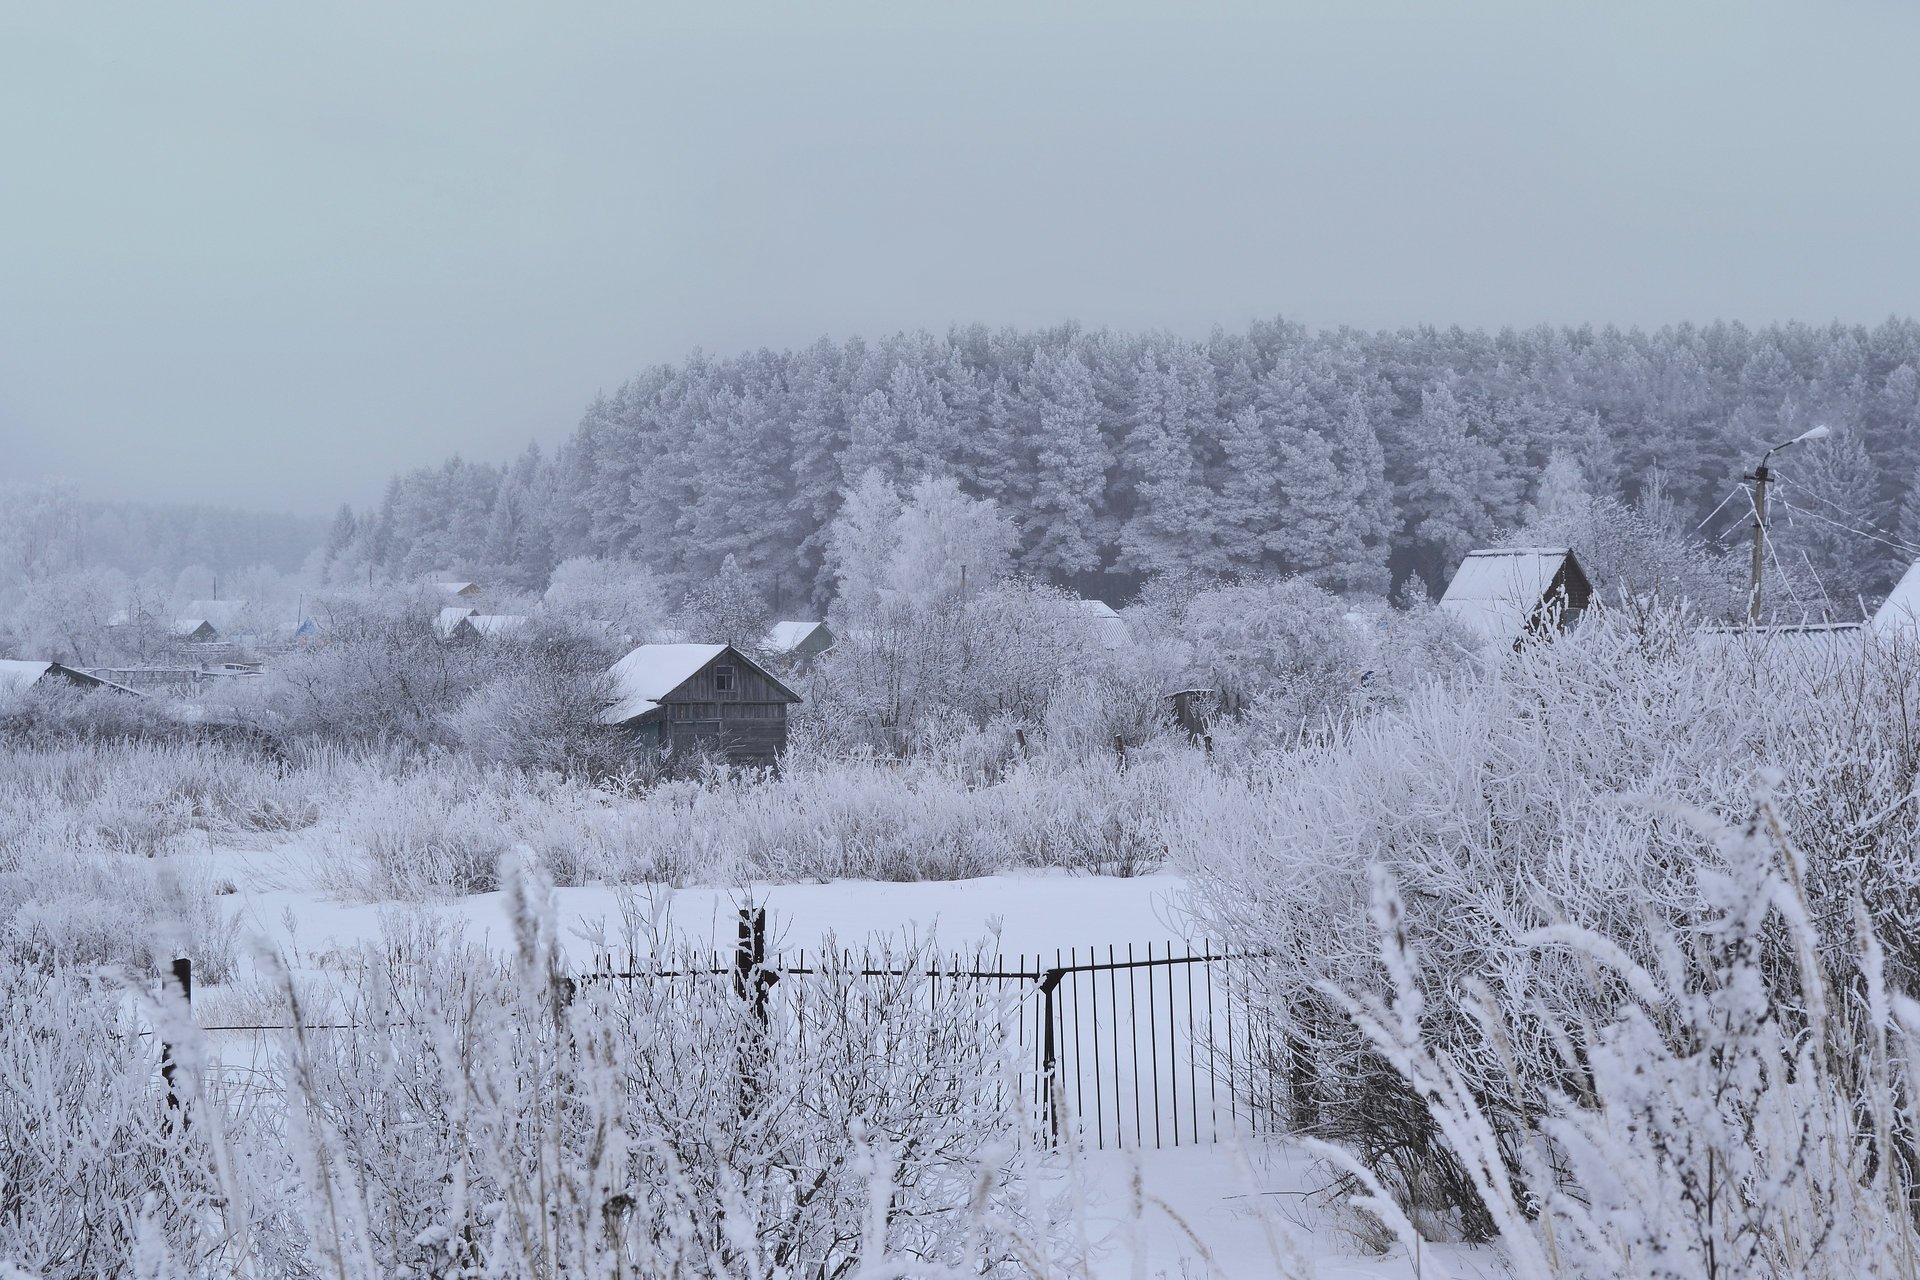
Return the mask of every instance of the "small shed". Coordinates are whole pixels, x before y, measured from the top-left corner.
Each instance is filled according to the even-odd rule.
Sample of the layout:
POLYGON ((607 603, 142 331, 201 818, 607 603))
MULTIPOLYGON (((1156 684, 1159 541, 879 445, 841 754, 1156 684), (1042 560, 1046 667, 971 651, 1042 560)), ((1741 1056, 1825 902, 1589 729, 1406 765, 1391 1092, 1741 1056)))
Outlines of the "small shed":
POLYGON ((200 616, 187 616, 174 619, 169 628, 169 635, 174 639, 186 642, 205 644, 217 643, 220 639, 220 633, 211 620, 200 616))
POLYGON ((733 764, 774 765, 787 743, 788 707, 802 700, 792 690, 732 646, 716 644, 646 644, 636 648, 609 669, 616 700, 601 715, 602 723, 623 729, 637 744, 678 754, 700 749, 715 750, 733 764))
POLYGON ((1467 554, 1437 606, 1484 640, 1517 646, 1528 638, 1570 628, 1591 603, 1592 585, 1569 548, 1540 547, 1475 550, 1467 554))
POLYGON ((790 668, 803 664, 832 647, 836 638, 824 622, 783 620, 774 623, 759 646, 772 662, 790 668))
POLYGON ((139 696, 135 690, 57 662, 32 660, 0 659, 0 694, 9 695, 22 694, 32 688, 63 684, 86 689, 110 689, 139 696))

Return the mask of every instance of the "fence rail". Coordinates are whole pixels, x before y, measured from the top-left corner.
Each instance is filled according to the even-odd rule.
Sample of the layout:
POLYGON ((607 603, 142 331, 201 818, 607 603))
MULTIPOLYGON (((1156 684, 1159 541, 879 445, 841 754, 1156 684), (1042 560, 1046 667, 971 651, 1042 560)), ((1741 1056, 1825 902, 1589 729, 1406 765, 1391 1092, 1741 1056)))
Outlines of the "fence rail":
MULTIPOLYGON (((803 1036, 824 1012, 813 1005, 830 988, 823 976, 924 982, 927 999, 939 1007, 941 984, 964 984, 972 998, 960 1006, 980 1021, 979 1034, 1004 1037, 1016 1088, 1041 1142, 1056 1143, 1070 1132, 1083 1147, 1167 1147, 1210 1143, 1261 1128, 1269 1112, 1248 1096, 1253 1063, 1267 1059, 1272 1049, 1233 995, 1234 965, 1245 960, 1205 941, 1077 948, 1042 954, 947 956, 935 963, 898 963, 889 956, 854 950, 768 953, 765 910, 742 910, 737 948, 664 967, 601 955, 589 971, 562 979, 561 999, 570 1001, 595 984, 689 980, 729 982, 736 997, 749 1002, 759 1028, 781 1027, 803 1036)), ((235 1036, 293 1030, 285 1024, 203 1026, 208 1035, 235 1036)), ((302 1023, 302 1031, 361 1032, 379 1028, 351 1021, 302 1023)), ((190 990, 191 972, 176 965, 174 979, 190 990)))

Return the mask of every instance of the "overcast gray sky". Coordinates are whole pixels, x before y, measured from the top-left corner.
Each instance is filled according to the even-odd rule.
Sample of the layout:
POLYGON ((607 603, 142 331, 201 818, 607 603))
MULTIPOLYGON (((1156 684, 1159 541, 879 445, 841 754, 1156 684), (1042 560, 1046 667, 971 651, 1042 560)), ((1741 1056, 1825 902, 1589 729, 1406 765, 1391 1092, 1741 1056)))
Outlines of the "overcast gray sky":
POLYGON ((1275 3, 1229 8, 1185 4, 684 4, 62 5, 0 0, 0 478, 66 476, 94 494, 319 511, 375 495, 388 472, 460 453, 490 459, 565 436, 592 395, 657 360, 960 322, 1207 329, 1280 313, 1314 324, 1882 320, 1920 297, 1920 5, 1907 0, 1806 3, 1275 3))

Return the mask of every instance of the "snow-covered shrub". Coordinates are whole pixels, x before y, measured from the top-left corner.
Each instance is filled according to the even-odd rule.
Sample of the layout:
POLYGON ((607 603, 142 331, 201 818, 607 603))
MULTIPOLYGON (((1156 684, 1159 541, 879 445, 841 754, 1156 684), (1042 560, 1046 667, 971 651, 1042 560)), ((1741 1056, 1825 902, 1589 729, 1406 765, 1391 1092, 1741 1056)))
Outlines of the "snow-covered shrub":
POLYGON ((451 743, 446 719, 481 680, 484 646, 441 643, 431 626, 439 600, 424 591, 366 598, 343 597, 323 608, 326 643, 297 649, 285 655, 272 673, 268 701, 275 727, 286 735, 315 737, 341 742, 399 741, 418 744, 451 743))
POLYGON ((603 636, 538 619, 520 631, 495 643, 487 655, 482 681, 448 717, 448 725, 459 744, 477 758, 519 767, 578 773, 591 777, 614 775, 631 766, 634 752, 598 719, 613 697, 606 670, 619 655, 603 636))
POLYGON ((322 882, 333 891, 376 899, 412 899, 493 891, 501 859, 515 847, 511 824, 522 800, 537 794, 532 786, 515 778, 450 757, 428 767, 416 767, 383 785, 371 785, 347 801, 340 813, 321 871, 322 882))
POLYGON ((966 596, 941 596, 924 601, 883 599, 867 615, 839 626, 835 646, 817 661, 799 688, 806 701, 795 711, 796 729, 835 754, 849 755, 863 747, 886 753, 914 754, 954 716, 979 728, 997 720, 1037 727, 1063 677, 1099 667, 1103 655, 1094 632, 1075 613, 1067 594, 1029 582, 1010 581, 979 589, 966 596))
MULTIPOLYGON (((1505 1047, 1511 1016, 1484 987, 1432 992, 1417 939, 1391 875, 1376 881, 1374 911, 1390 998, 1334 992, 1373 1048, 1420 1099, 1439 1141, 1471 1184, 1518 1274, 1598 1280, 1626 1277, 1913 1276, 1920 1268, 1920 1181, 1914 1162, 1920 1003, 1888 989, 1883 950, 1863 907, 1855 901, 1852 981, 1835 986, 1804 888, 1807 865, 1764 792, 1746 823, 1733 828, 1703 815, 1685 815, 1707 846, 1689 877, 1702 909, 1684 930, 1650 920, 1627 941, 1563 923, 1524 934, 1526 946, 1575 956, 1585 970, 1594 1014, 1581 1019, 1548 1013, 1543 1022, 1559 1049, 1564 1079, 1548 1090, 1537 1126, 1515 1140, 1490 1113, 1471 1075, 1426 1030, 1438 999, 1462 1005, 1496 1047, 1505 1047)), ((1366 1190, 1362 1203, 1407 1239, 1413 1231, 1392 1194, 1366 1166, 1335 1152, 1366 1190)))
POLYGON ((179 720, 164 701, 111 690, 81 689, 63 685, 56 687, 34 686, 22 692, 0 692, 0 743, 18 746, 53 747, 81 742, 177 740, 194 732, 179 720))
POLYGON ((1526 944, 1530 931, 1567 924, 1613 940, 1645 964, 1646 917, 1678 929, 1702 918, 1698 841, 1669 805, 1722 810, 1741 803, 1756 769, 1780 767, 1779 809, 1799 834, 1823 960, 1837 976, 1855 971, 1851 897, 1858 894, 1886 945, 1889 979, 1909 987, 1920 970, 1914 904, 1920 901, 1920 817, 1910 799, 1920 752, 1904 711, 1920 696, 1920 656, 1900 646, 1872 646, 1863 654, 1778 653, 1759 663, 1699 640, 1689 617, 1657 609, 1637 615, 1600 611, 1576 633, 1412 697, 1405 707, 1356 724, 1339 740, 1296 753, 1263 782, 1251 766, 1206 773, 1167 826, 1175 863, 1191 870, 1206 931, 1265 959, 1245 967, 1242 995, 1278 1028, 1268 1081, 1293 1122, 1374 1150, 1377 1168, 1435 1169, 1436 1135, 1381 1061, 1326 1000, 1325 986, 1378 991, 1384 975, 1356 924, 1365 917, 1370 867, 1385 866, 1401 886, 1408 930, 1421 946, 1430 1002, 1425 1034, 1448 1053, 1491 1124, 1514 1152, 1568 1077, 1553 1025, 1601 1017, 1584 962, 1526 944), (1504 1019, 1497 1038, 1454 996, 1474 983, 1504 1019))
MULTIPOLYGON (((191 1259, 195 1275, 243 1274, 257 1206, 244 1189, 216 1114, 189 1125, 165 1103, 160 1068, 161 1037, 150 1032, 178 1026, 180 1018, 161 1014, 157 1028, 138 1015, 146 999, 82 969, 23 967, 10 943, 0 943, 0 1271, 52 1280, 92 1280, 96 1276, 161 1275, 168 1258, 191 1259)), ((193 1096, 183 1062, 182 1093, 193 1096)))
MULTIPOLYGON (((1020 1217, 1010 1157, 1022 1099, 1004 1071, 1003 1012, 983 989, 925 980, 932 953, 911 943, 893 959, 906 975, 876 979, 828 962, 817 975, 787 975, 768 992, 763 1020, 726 973, 704 973, 705 957, 661 956, 658 975, 565 984, 554 967, 552 909, 510 874, 517 952, 505 965, 447 935, 400 928, 354 970, 348 1008, 363 1030, 351 1036, 296 1032, 290 1047, 289 1136, 298 1162, 291 1198, 305 1210, 312 1262, 327 1274, 769 1276, 841 1276, 884 1253, 985 1276, 1010 1273, 984 1245, 984 1216, 1020 1217)), ((651 939, 632 937, 627 948, 646 955, 651 939)))

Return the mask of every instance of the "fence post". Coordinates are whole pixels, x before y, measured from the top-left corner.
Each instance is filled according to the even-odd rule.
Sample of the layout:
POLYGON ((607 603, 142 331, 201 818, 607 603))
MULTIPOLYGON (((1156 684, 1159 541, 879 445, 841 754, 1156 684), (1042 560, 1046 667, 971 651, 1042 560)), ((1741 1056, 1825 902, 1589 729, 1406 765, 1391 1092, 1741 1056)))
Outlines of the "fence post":
MULTIPOLYGON (((166 1105, 170 1112, 179 1112, 181 1104, 176 1091, 176 1068, 171 1044, 163 1041, 161 1048, 161 1074, 166 1087, 166 1105)), ((171 961, 170 974, 172 983, 178 990, 190 1017, 192 1004, 192 962, 190 957, 180 956, 171 961)), ((183 1116, 180 1123, 186 1123, 183 1116)))
POLYGON ((740 1115, 744 1118, 749 1115, 761 1091, 768 1052, 766 990, 772 978, 765 968, 766 913, 764 908, 742 907, 740 911, 732 980, 735 997, 747 1001, 752 1023, 740 1036, 737 1052, 740 1115))
POLYGON ((745 907, 740 910, 733 980, 736 997, 751 1000, 753 1017, 763 1028, 767 1023, 766 989, 772 977, 764 969, 766 954, 766 912, 764 908, 745 907))
POLYGON ((1055 1143, 1060 1140, 1063 1125, 1059 1109, 1063 1104, 1058 1094, 1058 1053, 1056 1039, 1056 991, 1066 972, 1065 968, 1056 967, 1044 971, 1039 989, 1043 998, 1042 1059, 1041 1097, 1048 1131, 1055 1143))

